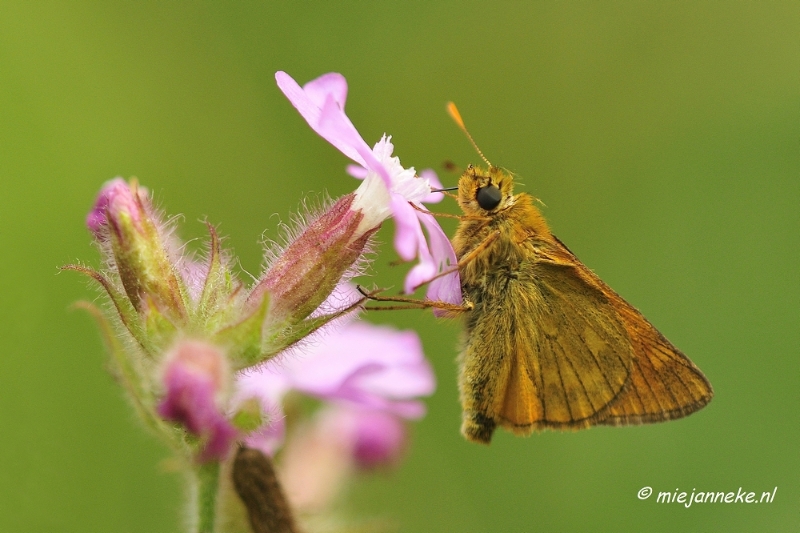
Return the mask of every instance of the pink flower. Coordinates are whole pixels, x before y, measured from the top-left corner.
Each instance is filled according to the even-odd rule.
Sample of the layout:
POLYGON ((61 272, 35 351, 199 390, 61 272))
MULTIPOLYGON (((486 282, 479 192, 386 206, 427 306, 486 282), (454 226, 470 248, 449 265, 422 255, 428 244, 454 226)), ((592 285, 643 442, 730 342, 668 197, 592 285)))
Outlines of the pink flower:
POLYGON ((398 417, 386 412, 377 410, 364 410, 353 408, 341 409, 335 414, 337 426, 347 428, 347 434, 356 465, 363 469, 370 469, 386 465, 394 464, 401 456, 406 443, 406 429, 402 420, 398 417))
POLYGON ((157 408, 158 414, 165 419, 181 423, 188 432, 201 438, 203 442, 202 450, 199 457, 199 461, 222 460, 227 455, 238 433, 224 415, 220 406, 223 402, 228 379, 227 362, 223 353, 213 345, 199 341, 184 340, 179 342, 166 356, 162 376, 162 380, 166 393, 157 408))
POLYGON ((364 212, 363 225, 375 227, 390 216, 394 217, 397 227, 395 246, 402 259, 409 260, 417 256, 420 260, 411 282, 407 279, 405 286, 408 291, 449 268, 454 272, 434 281, 428 289, 427 297, 459 305, 462 300, 460 286, 453 249, 438 223, 432 218, 426 222, 423 218, 428 216, 412 208, 409 202, 421 207, 421 202, 441 200, 442 194, 431 193, 431 182, 441 187, 433 171, 424 171, 417 177, 413 168, 405 169, 400 165, 399 158, 392 157, 393 147, 390 137, 384 136, 371 150, 344 112, 347 90, 346 79, 339 73, 329 73, 309 82, 301 88, 287 73, 277 72, 275 77, 279 87, 312 128, 317 133, 362 167, 348 166, 349 173, 364 180, 356 191, 352 209, 364 212), (430 249, 422 231, 421 221, 425 226, 430 238, 430 249))
MULTIPOLYGON (((302 352, 276 358, 257 370, 238 376, 234 403, 257 396, 264 411, 270 414, 270 425, 280 424, 281 400, 291 390, 335 404, 350 407, 367 414, 379 412, 406 419, 417 419, 425 414, 425 406, 416 398, 431 394, 435 388, 435 380, 430 365, 424 357, 419 339, 413 331, 397 331, 390 328, 352 321, 337 328, 332 327, 319 337, 319 344, 309 345, 302 352)), ((260 449, 266 453, 273 453, 279 441, 274 437, 283 430, 263 427, 245 439, 248 446, 260 449)))
POLYGON ((304 422, 294 429, 282 454, 280 466, 282 482, 291 503, 299 512, 316 513, 324 512, 334 501, 356 470, 365 471, 395 465, 402 456, 407 441, 405 422, 396 416, 382 411, 363 410, 357 407, 341 405, 329 405, 319 411, 313 419, 304 422))

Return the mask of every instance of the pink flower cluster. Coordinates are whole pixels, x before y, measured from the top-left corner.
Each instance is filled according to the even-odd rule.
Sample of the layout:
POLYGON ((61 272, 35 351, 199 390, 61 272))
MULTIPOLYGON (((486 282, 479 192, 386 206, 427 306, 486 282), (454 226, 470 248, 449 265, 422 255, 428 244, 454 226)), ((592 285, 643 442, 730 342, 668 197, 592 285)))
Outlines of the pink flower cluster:
POLYGON ((223 351, 204 342, 191 340, 180 341, 167 356, 162 375, 165 394, 158 407, 158 413, 165 419, 178 422, 205 443, 199 457, 201 461, 226 458, 235 439, 242 439, 248 446, 272 455, 282 446, 285 438, 285 419, 282 405, 287 394, 295 392, 321 400, 329 405, 325 427, 331 428, 330 420, 335 419, 338 444, 345 443, 355 463, 366 468, 394 462, 403 448, 406 430, 402 420, 418 419, 425 414, 425 406, 418 398, 432 394, 435 389, 435 379, 416 333, 362 323, 348 317, 331 326, 300 350, 279 356, 257 369, 239 373, 231 385, 223 351), (255 400, 262 414, 261 423, 252 431, 237 430, 231 420, 247 403, 255 400))
POLYGON ((273 454, 284 440, 283 398, 292 391, 324 401, 334 407, 338 415, 349 420, 339 428, 352 445, 352 453, 364 464, 375 462, 378 457, 389 461, 394 452, 399 452, 405 433, 398 421, 421 418, 425 412, 425 406, 418 398, 432 394, 435 389, 435 379, 430 365, 424 356, 418 336, 412 331, 401 331, 360 322, 348 317, 330 328, 298 351, 275 359, 256 371, 248 372, 238 377, 234 403, 257 397, 263 412, 269 413, 270 422, 245 438, 246 445, 273 454), (375 438, 373 426, 380 427, 390 425, 397 428, 383 439, 375 438))
MULTIPOLYGON (((348 84, 340 74, 327 74, 301 87, 284 72, 276 73, 277 84, 315 131, 355 162, 348 172, 362 180, 355 192, 341 198, 299 232, 249 291, 238 282, 213 228, 208 256, 204 263, 186 255, 182 245, 153 209, 146 189, 118 178, 104 185, 86 222, 105 256, 107 269, 99 273, 78 265, 74 267, 100 282, 112 301, 117 323, 131 335, 117 356, 122 381, 143 411, 182 426, 190 437, 177 446, 189 445, 201 462, 226 459, 237 440, 271 454, 285 441, 284 397, 292 391, 327 403, 318 418, 319 428, 336 428, 338 446, 346 448, 355 465, 369 467, 392 462, 404 448, 405 421, 421 418, 426 410, 419 398, 434 392, 435 380, 416 333, 358 322, 352 309, 362 297, 346 283, 348 272, 367 248, 367 241, 385 219, 393 216, 396 224, 395 247, 403 260, 419 260, 405 279, 406 292, 428 282, 427 298, 457 304, 462 300, 453 248, 433 217, 422 212, 424 202, 438 202, 443 196, 430 190, 441 186, 434 172, 403 168, 387 135, 370 149, 344 112, 348 84)), ((172 429, 164 431, 171 440, 176 434, 172 429)))

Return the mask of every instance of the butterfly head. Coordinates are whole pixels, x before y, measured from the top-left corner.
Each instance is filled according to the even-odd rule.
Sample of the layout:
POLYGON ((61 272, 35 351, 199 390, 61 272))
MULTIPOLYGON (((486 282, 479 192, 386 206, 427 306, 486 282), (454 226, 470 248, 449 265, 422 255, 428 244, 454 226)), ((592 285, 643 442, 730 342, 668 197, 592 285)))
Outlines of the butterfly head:
POLYGON ((488 170, 469 165, 459 180, 458 193, 458 202, 465 214, 483 216, 501 211, 510 206, 513 201, 513 178, 509 173, 497 167, 489 167, 488 170))

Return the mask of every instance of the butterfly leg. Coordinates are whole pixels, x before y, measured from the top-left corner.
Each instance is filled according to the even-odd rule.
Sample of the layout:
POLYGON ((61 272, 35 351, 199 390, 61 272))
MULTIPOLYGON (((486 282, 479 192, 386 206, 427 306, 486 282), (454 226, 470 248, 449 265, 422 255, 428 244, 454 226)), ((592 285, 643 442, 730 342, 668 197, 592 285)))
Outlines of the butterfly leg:
POLYGON ((474 249, 460 259, 456 266, 452 268, 439 273, 430 279, 419 284, 413 287, 412 291, 415 291, 424 286, 441 277, 446 276, 458 271, 474 259, 484 250, 500 236, 500 233, 497 231, 490 234, 474 249))
POLYGON ((367 299, 378 302, 389 302, 405 304, 401 306, 369 307, 364 308, 368 310, 388 310, 411 309, 424 309, 431 308, 438 309, 453 313, 459 313, 468 311, 472 309, 473 305, 468 302, 462 305, 439 301, 399 297, 389 297, 377 296, 383 290, 368 291, 358 284, 356 289, 367 299))

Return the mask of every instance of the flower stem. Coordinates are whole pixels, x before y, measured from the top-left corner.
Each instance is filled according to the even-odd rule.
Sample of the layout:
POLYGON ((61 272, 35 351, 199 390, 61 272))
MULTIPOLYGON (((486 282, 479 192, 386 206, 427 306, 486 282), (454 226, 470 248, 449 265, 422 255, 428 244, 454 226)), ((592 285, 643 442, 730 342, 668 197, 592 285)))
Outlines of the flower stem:
POLYGON ((214 533, 214 529, 216 513, 216 500, 218 489, 220 463, 216 461, 210 461, 200 465, 197 470, 198 488, 197 494, 198 502, 197 506, 199 519, 197 533, 214 533))

